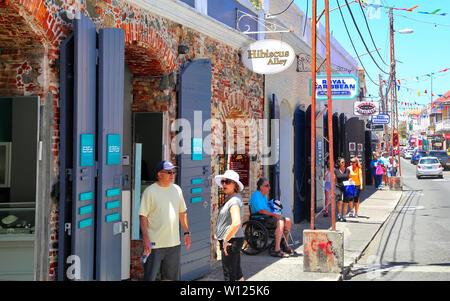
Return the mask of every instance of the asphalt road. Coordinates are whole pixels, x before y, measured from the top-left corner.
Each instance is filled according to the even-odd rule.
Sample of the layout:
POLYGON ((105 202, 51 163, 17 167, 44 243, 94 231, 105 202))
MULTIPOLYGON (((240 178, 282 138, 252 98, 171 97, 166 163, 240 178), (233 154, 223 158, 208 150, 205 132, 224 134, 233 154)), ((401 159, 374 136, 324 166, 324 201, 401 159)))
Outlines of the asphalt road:
POLYGON ((397 207, 369 245, 363 255, 353 267, 344 280, 353 281, 450 281, 450 171, 444 172, 444 179, 416 179, 415 172, 416 165, 409 164, 409 160, 402 160, 403 192, 402 197, 397 207))

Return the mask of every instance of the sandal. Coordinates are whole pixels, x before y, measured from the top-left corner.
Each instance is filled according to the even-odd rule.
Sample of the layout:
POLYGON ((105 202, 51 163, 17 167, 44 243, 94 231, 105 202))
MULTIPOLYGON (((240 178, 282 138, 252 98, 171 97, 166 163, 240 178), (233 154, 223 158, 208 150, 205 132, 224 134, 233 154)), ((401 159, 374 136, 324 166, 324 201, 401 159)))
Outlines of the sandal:
POLYGON ((283 250, 283 251, 291 255, 297 254, 297 252, 293 249, 289 247, 288 247, 283 250))
POLYGON ((281 249, 277 251, 273 251, 270 255, 274 257, 287 258, 289 257, 289 255, 285 253, 284 253, 281 249))

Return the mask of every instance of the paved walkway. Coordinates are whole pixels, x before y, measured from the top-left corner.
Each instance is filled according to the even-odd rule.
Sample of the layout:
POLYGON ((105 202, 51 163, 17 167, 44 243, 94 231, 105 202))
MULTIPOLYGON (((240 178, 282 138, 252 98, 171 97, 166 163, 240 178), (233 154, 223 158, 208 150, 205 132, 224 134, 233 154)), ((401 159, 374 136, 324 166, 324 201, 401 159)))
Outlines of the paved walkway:
MULTIPOLYGON (((277 258, 269 256, 268 251, 264 251, 257 255, 251 256, 242 254, 241 260, 244 278, 250 281, 309 281, 322 280, 337 281, 342 279, 356 261, 362 256, 363 252, 378 231, 394 209, 401 197, 402 191, 376 190, 371 186, 368 186, 361 194, 361 201, 358 218, 347 218, 347 222, 336 222, 336 230, 344 232, 344 268, 342 273, 319 273, 303 272, 303 230, 311 228, 308 222, 293 225, 291 233, 296 243, 294 247, 299 254, 288 258, 277 258)), ((210 273, 198 280, 201 281, 223 281, 223 274, 220 260, 213 267, 210 273)), ((317 229, 331 229, 331 214, 326 218, 321 216, 317 218, 315 224, 317 229)))

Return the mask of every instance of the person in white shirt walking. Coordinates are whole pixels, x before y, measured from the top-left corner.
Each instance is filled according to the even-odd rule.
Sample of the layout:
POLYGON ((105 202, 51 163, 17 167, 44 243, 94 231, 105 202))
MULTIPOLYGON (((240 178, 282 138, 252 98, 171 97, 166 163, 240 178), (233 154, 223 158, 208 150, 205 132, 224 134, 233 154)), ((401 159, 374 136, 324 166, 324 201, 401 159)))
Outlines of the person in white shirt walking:
POLYGON ((163 161, 158 164, 156 169, 157 173, 158 181, 145 189, 143 193, 139 210, 140 224, 143 240, 144 254, 149 255, 144 265, 144 280, 148 281, 152 281, 156 280, 157 275, 161 270, 161 280, 171 280, 176 281, 180 279, 180 251, 181 245, 180 238, 179 225, 180 223, 184 231, 184 241, 186 249, 190 249, 191 237, 189 230, 187 214, 187 209, 181 188, 177 185, 173 183, 175 178, 175 166, 171 163, 167 161, 163 161))

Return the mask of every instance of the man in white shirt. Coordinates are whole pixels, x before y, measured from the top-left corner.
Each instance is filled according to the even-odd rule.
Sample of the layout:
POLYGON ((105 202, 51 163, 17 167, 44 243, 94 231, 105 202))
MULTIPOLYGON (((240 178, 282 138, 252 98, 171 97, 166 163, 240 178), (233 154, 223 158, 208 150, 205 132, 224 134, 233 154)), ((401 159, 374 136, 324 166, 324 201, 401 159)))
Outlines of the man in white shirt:
POLYGON ((139 210, 140 222, 140 226, 143 237, 144 254, 149 255, 144 265, 144 280, 150 281, 154 281, 159 271, 161 270, 161 280, 179 280, 180 276, 180 242, 179 225, 180 223, 184 231, 184 242, 187 250, 190 248, 191 240, 188 223, 187 214, 187 208, 183 196, 181 188, 177 185, 173 183, 175 178, 175 166, 171 163, 167 161, 163 161, 158 164, 156 169, 157 173, 158 181, 145 189, 143 193, 139 210))

